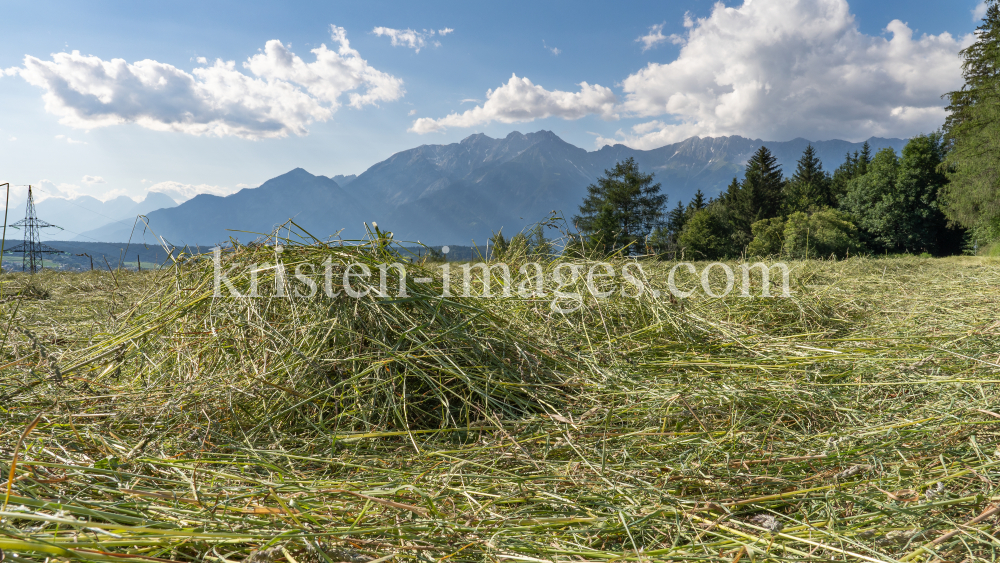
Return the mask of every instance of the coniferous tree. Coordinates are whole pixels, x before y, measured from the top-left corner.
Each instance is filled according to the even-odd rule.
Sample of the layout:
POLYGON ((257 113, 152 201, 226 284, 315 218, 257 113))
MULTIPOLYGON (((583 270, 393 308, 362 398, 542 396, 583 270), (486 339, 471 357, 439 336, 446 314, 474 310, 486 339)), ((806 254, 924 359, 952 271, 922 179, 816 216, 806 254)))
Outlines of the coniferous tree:
POLYGON ((733 205, 740 196, 739 193, 741 186, 739 179, 735 176, 732 181, 728 186, 725 192, 720 196, 719 201, 724 205, 733 205))
POLYGON ((947 153, 945 164, 949 170, 950 183, 943 191, 944 206, 950 219, 966 227, 973 227, 992 237, 1000 237, 1000 168, 997 164, 1000 153, 1000 0, 986 0, 986 14, 976 33, 976 41, 961 52, 965 84, 961 90, 949 93, 948 115, 944 128, 947 153))
POLYGON ((809 144, 798 162, 796 170, 792 177, 784 186, 784 213, 788 214, 800 211, 814 210, 825 207, 831 207, 836 204, 831 189, 831 179, 829 174, 825 172, 813 146, 809 144))
POLYGON ((667 196, 660 193, 661 185, 653 182, 653 174, 642 174, 633 158, 617 163, 613 169, 605 170, 604 176, 588 187, 588 194, 580 208, 580 215, 574 217, 574 222, 583 234, 590 238, 592 243, 605 246, 606 250, 613 251, 627 247, 631 248, 630 252, 645 252, 644 239, 662 223, 667 196))
POLYGON ((866 141, 864 144, 861 152, 855 151, 853 155, 847 153, 845 161, 834 173, 831 180, 831 194, 835 201, 839 203, 840 199, 846 195, 848 185, 850 181, 866 174, 873 159, 870 144, 866 141))
POLYGON ((863 146, 857 161, 857 167, 858 165, 857 174, 860 175, 867 173, 867 168, 873 159, 873 156, 870 144, 867 140, 863 145, 863 146))
POLYGON ((855 172, 858 153, 856 151, 853 157, 849 151, 845 156, 845 161, 833 172, 831 180, 831 191, 839 203, 840 199, 846 194, 848 183, 856 177, 855 172))
POLYGON ((675 238, 683 229, 688 217, 686 210, 682 203, 678 202, 677 206, 667 214, 666 223, 666 229, 671 237, 675 238))
POLYGON ((708 204, 703 193, 700 188, 696 192, 691 200, 688 204, 686 214, 688 219, 698 211, 705 208, 708 204))
POLYGON ((780 215, 782 201, 783 175, 776 158, 766 147, 762 146, 754 154, 747 163, 744 180, 738 184, 734 178, 722 201, 729 212, 733 236, 733 241, 737 248, 743 249, 753 238, 751 226, 757 221, 780 215))
POLYGON ((509 247, 509 241, 503 236, 502 229, 499 231, 494 233, 492 237, 488 240, 491 246, 491 254, 488 258, 500 260, 504 259, 505 256, 509 247))

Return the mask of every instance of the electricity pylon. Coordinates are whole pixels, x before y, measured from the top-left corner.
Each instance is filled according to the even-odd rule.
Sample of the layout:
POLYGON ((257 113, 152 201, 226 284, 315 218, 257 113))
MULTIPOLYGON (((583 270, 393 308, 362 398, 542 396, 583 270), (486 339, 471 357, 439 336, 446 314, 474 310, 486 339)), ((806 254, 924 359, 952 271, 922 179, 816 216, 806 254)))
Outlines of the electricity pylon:
POLYGON ((24 239, 22 244, 12 248, 7 252, 22 253, 23 257, 22 264, 22 271, 27 271, 33 274, 43 267, 42 256, 46 253, 60 253, 63 252, 41 243, 39 239, 39 229, 49 227, 62 228, 37 218, 33 197, 32 188, 29 184, 25 219, 8 226, 24 229, 24 239))

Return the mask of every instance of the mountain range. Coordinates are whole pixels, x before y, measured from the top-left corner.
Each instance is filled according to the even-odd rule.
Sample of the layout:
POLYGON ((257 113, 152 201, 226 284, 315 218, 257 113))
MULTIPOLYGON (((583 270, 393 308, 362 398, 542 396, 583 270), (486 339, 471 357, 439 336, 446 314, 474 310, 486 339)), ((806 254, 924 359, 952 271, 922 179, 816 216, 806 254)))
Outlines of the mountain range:
MULTIPOLYGON (((59 227, 40 229, 40 239, 44 241, 68 239, 67 234, 79 236, 85 231, 93 229, 95 223, 107 223, 131 230, 137 216, 159 209, 171 208, 177 205, 176 201, 163 193, 155 192, 148 192, 145 198, 138 202, 124 195, 104 201, 85 195, 72 198, 50 197, 36 203, 36 213, 38 217, 59 227)), ((25 204, 15 207, 11 207, 8 212, 8 223, 13 223, 25 217, 25 204)), ((8 238, 12 239, 19 235, 8 230, 8 238)))
MULTIPOLYGON (((801 138, 783 142, 767 142, 739 137, 693 138, 652 150, 639 150, 616 144, 591 152, 567 143, 548 130, 525 134, 513 132, 501 140, 478 134, 448 145, 424 145, 395 154, 357 176, 317 176, 298 168, 261 184, 225 197, 203 194, 179 205, 147 213, 151 229, 174 245, 213 244, 233 237, 246 242, 290 219, 317 237, 326 238, 338 233, 344 240, 364 237, 364 223, 378 222, 381 228, 393 231, 396 239, 434 244, 467 244, 485 241, 493 231, 502 230, 509 236, 555 211, 572 218, 586 194, 586 188, 616 163, 632 156, 644 172, 652 172, 669 198, 668 206, 689 200, 699 187, 708 197, 720 194, 734 177, 740 175, 747 160, 762 145, 767 145, 789 176, 805 148, 811 143, 829 171, 842 164, 846 154, 859 150, 863 144, 837 140, 813 142, 801 138)), ((132 221, 111 223, 82 233, 79 240, 127 241, 132 232, 132 221)), ((900 139, 870 138, 873 151, 888 147, 900 152, 907 141, 900 139)))

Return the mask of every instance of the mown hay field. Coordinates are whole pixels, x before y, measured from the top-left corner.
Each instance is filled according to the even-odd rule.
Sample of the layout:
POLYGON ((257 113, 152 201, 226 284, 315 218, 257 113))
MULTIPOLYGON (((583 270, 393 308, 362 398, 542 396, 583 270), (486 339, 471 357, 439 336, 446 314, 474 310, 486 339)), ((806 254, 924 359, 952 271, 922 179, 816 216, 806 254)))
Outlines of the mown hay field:
MULTIPOLYGON (((408 298, 213 297, 212 263, 205 259, 151 272, 5 274, 1 279, 0 464, 3 480, 0 540, 3 561, 81 560, 124 561, 380 562, 385 561, 995 561, 1000 559, 1000 260, 957 256, 945 259, 875 258, 790 263, 792 296, 669 299, 664 291, 669 263, 643 263, 649 285, 642 295, 589 299, 579 311, 560 315, 542 298, 441 297, 440 275, 429 285, 410 284, 408 298)), ((375 268, 389 255, 375 242, 361 249, 315 245, 287 245, 285 264, 363 261, 375 268)), ((224 258, 227 269, 267 259, 268 248, 240 247, 224 258)), ((246 293, 250 278, 233 276, 234 287, 246 293)), ((274 282, 274 270, 261 274, 261 287, 274 282)))

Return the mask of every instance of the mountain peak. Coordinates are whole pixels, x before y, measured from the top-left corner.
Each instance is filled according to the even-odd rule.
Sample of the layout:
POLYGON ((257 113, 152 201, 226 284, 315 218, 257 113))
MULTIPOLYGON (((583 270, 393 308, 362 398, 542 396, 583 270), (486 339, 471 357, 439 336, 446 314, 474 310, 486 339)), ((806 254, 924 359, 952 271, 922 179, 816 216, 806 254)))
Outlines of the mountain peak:
POLYGON ((477 143, 486 140, 490 141, 495 140, 482 133, 476 133, 465 138, 460 141, 462 145, 477 143))
POLYGON ((300 167, 296 167, 296 168, 284 174, 280 175, 275 178, 285 178, 289 179, 304 178, 314 178, 317 177, 300 167))
POLYGON ((561 140, 555 133, 549 130, 540 130, 533 133, 529 133, 529 136, 540 138, 556 139, 561 140))

